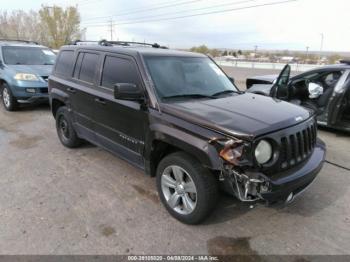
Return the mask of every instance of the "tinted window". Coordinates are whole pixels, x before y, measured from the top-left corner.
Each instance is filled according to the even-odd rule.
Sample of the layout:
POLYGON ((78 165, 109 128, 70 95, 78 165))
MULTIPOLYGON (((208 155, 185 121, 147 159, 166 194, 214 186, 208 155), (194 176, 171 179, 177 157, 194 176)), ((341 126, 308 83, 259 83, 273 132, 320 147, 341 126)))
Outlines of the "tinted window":
POLYGON ((84 54, 81 66, 80 68, 79 79, 90 83, 93 83, 94 78, 95 74, 98 64, 98 60, 99 56, 96 54, 88 53, 84 53, 84 54))
POLYGON ((102 74, 102 81, 101 85, 108 88, 112 88, 117 83, 131 83, 138 84, 138 76, 135 64, 131 61, 126 59, 113 57, 107 55, 106 57, 102 74))
POLYGON ((71 74, 72 67, 74 62, 74 52, 72 51, 61 51, 56 63, 56 67, 55 72, 58 74, 65 76, 70 76, 71 74))
POLYGON ((12 65, 53 65, 57 56, 48 48, 33 47, 11 46, 3 46, 3 57, 5 64, 12 65))
POLYGON ((76 65, 74 72, 74 78, 79 78, 80 71, 82 60, 84 56, 84 53, 79 53, 77 60, 76 65))

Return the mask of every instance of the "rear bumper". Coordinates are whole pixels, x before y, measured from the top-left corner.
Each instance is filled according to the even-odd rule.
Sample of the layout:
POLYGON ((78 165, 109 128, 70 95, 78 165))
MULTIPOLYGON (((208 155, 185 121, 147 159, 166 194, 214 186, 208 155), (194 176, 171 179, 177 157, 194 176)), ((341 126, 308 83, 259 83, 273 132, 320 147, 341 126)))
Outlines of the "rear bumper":
POLYGON ((310 157, 307 162, 300 167, 290 170, 284 173, 280 173, 272 176, 273 177, 264 177, 270 185, 270 191, 266 192, 260 194, 261 198, 269 202, 286 201, 288 197, 292 193, 294 197, 298 195, 304 191, 314 180, 322 168, 325 158, 326 153, 325 144, 319 139, 313 153, 310 157))

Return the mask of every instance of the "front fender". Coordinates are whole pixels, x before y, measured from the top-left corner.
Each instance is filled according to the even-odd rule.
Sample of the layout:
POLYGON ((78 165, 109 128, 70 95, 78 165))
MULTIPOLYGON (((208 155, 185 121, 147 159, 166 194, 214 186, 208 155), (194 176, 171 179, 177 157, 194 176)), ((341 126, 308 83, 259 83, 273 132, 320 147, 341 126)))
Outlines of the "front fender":
POLYGON ((146 146, 148 152, 145 152, 145 159, 149 158, 152 149, 152 145, 154 141, 161 141, 165 143, 180 149, 194 156, 201 162, 203 166, 213 170, 221 170, 223 162, 214 146, 210 144, 208 140, 200 138, 194 135, 184 131, 176 128, 172 126, 166 125, 159 123, 154 124, 150 125, 150 131, 151 133, 147 142, 150 146, 146 146))

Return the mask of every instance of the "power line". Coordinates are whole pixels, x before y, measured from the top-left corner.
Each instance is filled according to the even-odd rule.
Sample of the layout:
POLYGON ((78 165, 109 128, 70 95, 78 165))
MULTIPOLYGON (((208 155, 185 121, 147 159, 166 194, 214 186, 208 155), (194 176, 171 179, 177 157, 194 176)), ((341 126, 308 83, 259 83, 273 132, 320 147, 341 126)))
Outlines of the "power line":
POLYGON ((114 17, 123 16, 131 14, 139 13, 143 12, 157 10, 172 7, 183 5, 185 5, 197 2, 204 1, 202 0, 193 0, 191 1, 187 1, 177 2, 179 1, 169 2, 173 4, 169 4, 159 6, 155 6, 151 8, 141 9, 137 9, 133 11, 125 11, 124 13, 120 13, 113 15, 99 17, 95 17, 84 20, 87 21, 94 20, 103 18, 114 17))
MULTIPOLYGON (((286 1, 273 2, 256 5, 242 7, 236 8, 227 9, 215 11, 201 13, 189 15, 180 16, 164 18, 159 19, 141 20, 137 20, 129 22, 120 23, 116 23, 113 25, 126 25, 142 23, 149 22, 153 22, 164 21, 180 19, 185 18, 215 14, 229 12, 237 11, 240 10, 251 9, 266 6, 270 6, 288 3, 291 2, 295 2, 299 0, 284 0, 286 1)), ((102 27, 107 25, 97 24, 99 25, 89 25, 89 27, 102 27)))
MULTIPOLYGON (((137 18, 137 20, 139 20, 149 18, 162 17, 162 16, 179 14, 182 13, 186 13, 195 11, 199 11, 209 9, 214 9, 220 7, 228 6, 246 3, 251 2, 255 2, 260 0, 245 0, 243 1, 233 2, 216 5, 208 6, 207 7, 197 8, 179 11, 175 12, 171 12, 155 15, 144 16, 142 17, 137 18)), ((135 19, 130 20, 129 18, 129 20, 119 21, 118 23, 126 22, 135 21, 135 19)), ((105 22, 96 22, 98 23, 93 23, 93 25, 100 24, 105 24, 105 22)), ((86 23, 84 22, 83 22, 84 24, 86 23)))

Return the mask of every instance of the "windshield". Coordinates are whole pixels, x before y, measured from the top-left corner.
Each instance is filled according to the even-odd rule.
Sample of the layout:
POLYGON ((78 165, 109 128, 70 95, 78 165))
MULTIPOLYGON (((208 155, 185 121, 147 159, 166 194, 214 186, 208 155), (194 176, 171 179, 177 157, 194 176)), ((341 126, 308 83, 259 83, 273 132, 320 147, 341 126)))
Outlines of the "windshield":
POLYGON ((56 56, 50 49, 46 48, 31 47, 13 46, 3 46, 3 55, 4 63, 8 65, 53 65, 55 61, 56 56))
POLYGON ((238 92, 238 90, 229 79, 215 63, 208 58, 184 57, 151 56, 149 57, 145 57, 145 62, 155 86, 157 94, 162 100, 169 98, 192 98, 190 99, 211 97, 222 94, 231 95, 229 93, 238 92))

